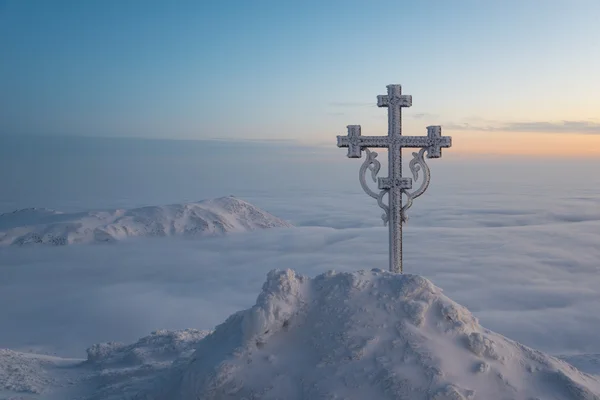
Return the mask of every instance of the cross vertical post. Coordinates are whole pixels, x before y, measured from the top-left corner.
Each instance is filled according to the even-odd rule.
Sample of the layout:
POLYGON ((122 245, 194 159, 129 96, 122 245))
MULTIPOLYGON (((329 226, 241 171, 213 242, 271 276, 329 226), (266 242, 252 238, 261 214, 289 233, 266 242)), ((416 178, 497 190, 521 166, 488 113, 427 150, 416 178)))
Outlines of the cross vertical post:
POLYGON ((380 181, 379 188, 388 190, 389 212, 388 220, 389 228, 389 268, 391 272, 403 273, 402 259, 402 194, 404 189, 397 178, 402 177, 402 148, 400 140, 402 133, 402 118, 401 107, 409 107, 413 104, 411 96, 402 96, 401 89, 401 85, 387 85, 388 96, 378 96, 378 107, 388 107, 388 131, 389 145, 388 150, 389 182, 387 185, 380 181))

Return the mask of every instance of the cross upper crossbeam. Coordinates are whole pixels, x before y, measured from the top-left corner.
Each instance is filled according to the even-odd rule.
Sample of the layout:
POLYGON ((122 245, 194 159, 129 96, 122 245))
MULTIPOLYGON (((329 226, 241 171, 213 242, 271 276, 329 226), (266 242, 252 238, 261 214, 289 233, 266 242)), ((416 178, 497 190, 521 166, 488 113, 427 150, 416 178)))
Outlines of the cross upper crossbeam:
POLYGON ((441 126, 427 126, 427 136, 361 136, 361 125, 347 125, 348 132, 348 136, 337 136, 337 147, 348 147, 348 152, 347 156, 350 158, 362 158, 362 151, 366 148, 388 148, 392 145, 396 144, 402 148, 421 148, 425 147, 428 149, 427 158, 437 158, 441 157, 441 149, 451 147, 451 137, 441 136, 441 126))

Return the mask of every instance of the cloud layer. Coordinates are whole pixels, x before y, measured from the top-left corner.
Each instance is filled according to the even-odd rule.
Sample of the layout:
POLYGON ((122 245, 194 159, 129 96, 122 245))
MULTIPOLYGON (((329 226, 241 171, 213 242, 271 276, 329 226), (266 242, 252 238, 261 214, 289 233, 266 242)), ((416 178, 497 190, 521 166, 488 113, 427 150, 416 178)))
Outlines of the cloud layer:
MULTIPOLYGON (((0 211, 33 206, 78 210, 157 205, 233 194, 297 225, 297 229, 257 232, 205 240, 149 239, 133 240, 111 245, 88 245, 54 248, 2 249, 0 253, 0 313, 8 322, 0 332, 0 346, 20 349, 41 348, 67 355, 82 355, 86 347, 99 341, 133 341, 155 329, 212 328, 230 314, 253 304, 269 269, 293 268, 312 277, 330 269, 349 271, 387 267, 387 232, 380 220, 381 209, 361 191, 357 176, 360 160, 347 160, 343 152, 272 145, 240 146, 236 144, 191 146, 183 142, 181 150, 163 145, 139 150, 107 145, 105 155, 95 146, 79 153, 32 156, 10 173, 0 169, 4 190, 0 192, 0 211), (49 161, 55 169, 42 168, 49 161)), ((562 163, 549 161, 459 160, 446 157, 431 161, 432 177, 431 187, 411 208, 405 231, 405 270, 426 276, 443 289, 449 297, 471 309, 483 325, 516 340, 551 353, 599 352, 600 308, 600 179, 597 161, 562 163)))

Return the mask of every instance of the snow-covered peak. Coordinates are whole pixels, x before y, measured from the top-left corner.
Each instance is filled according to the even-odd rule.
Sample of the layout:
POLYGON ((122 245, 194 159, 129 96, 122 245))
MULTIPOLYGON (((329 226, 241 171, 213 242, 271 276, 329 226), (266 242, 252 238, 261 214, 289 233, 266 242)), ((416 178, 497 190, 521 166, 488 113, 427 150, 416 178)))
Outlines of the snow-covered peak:
POLYGON ((56 245, 64 245, 76 243, 107 242, 135 236, 169 236, 174 235, 197 236, 208 236, 259 229, 282 227, 290 227, 290 224, 242 200, 232 197, 224 197, 193 203, 143 207, 127 210, 120 209, 116 210, 78 213, 64 213, 47 209, 26 209, 0 215, 0 245, 23 245, 37 243, 56 245))
POLYGON ((238 399, 242 398, 285 399, 458 399, 600 399, 600 380, 579 371, 565 362, 529 348, 481 327, 476 319, 468 310, 449 299, 431 282, 421 276, 393 274, 379 270, 324 274, 311 279, 287 270, 270 272, 255 306, 233 315, 201 341, 189 360, 177 366, 170 376, 145 393, 148 399, 238 399))
MULTIPOLYGON (((581 372, 566 362, 527 347, 481 327, 475 317, 465 308, 452 301, 427 279, 414 275, 399 275, 377 270, 348 273, 326 273, 312 279, 288 270, 270 272, 255 306, 234 314, 212 332, 189 329, 181 331, 157 331, 133 344, 105 343, 89 347, 85 362, 0 350, 0 395, 34 398, 36 393, 49 400, 76 398, 91 400, 143 399, 147 400, 220 399, 393 399, 430 400, 509 399, 600 400, 600 377, 581 372)), ((592 356, 585 362, 595 362, 592 356)))

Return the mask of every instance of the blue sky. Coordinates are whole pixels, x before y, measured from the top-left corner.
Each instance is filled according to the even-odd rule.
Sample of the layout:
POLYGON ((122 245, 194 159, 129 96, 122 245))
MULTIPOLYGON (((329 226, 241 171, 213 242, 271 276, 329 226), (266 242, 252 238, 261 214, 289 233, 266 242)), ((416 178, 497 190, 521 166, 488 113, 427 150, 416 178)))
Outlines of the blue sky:
POLYGON ((345 131, 347 124, 362 124, 364 134, 385 134, 386 113, 375 106, 376 95, 384 93, 386 84, 402 83, 406 94, 413 94, 413 107, 405 112, 405 127, 413 134, 425 133, 425 126, 438 123, 458 137, 501 141, 499 132, 529 134, 548 133, 561 136, 600 134, 600 80, 595 72, 600 70, 600 1, 578 1, 308 1, 300 2, 252 1, 5 1, 0 1, 0 134, 24 134, 186 138, 287 139, 319 143, 345 131))

